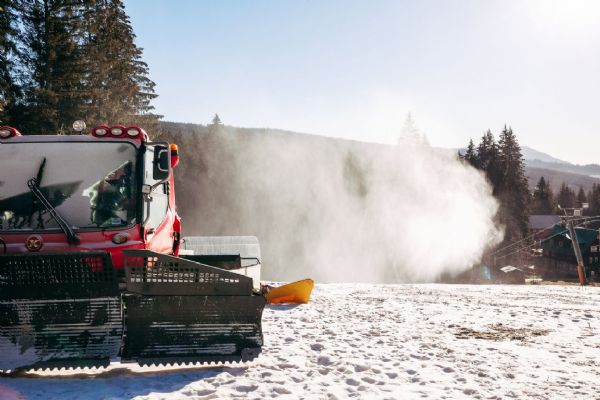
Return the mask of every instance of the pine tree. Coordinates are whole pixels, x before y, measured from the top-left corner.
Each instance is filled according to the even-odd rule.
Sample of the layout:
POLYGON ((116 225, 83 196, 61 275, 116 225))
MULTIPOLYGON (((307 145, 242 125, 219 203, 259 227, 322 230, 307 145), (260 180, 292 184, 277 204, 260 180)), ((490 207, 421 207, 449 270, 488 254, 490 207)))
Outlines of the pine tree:
POLYGON ((546 181, 543 175, 538 182, 534 190, 532 199, 531 210, 532 214, 542 215, 549 214, 553 214, 555 211, 555 204, 554 195, 551 189, 550 184, 546 181))
POLYGON ((18 55, 18 51, 16 39, 17 33, 17 15, 15 7, 15 1, 11 0, 0 0, 0 125, 10 124, 10 114, 18 98, 19 90, 14 79, 15 67, 15 60, 18 55))
POLYGON ((502 173, 499 164, 499 148, 492 133, 489 129, 483 135, 477 149, 479 168, 484 170, 488 179, 492 186, 495 197, 498 193, 499 188, 502 182, 502 173))
POLYGON ((152 113, 154 108, 150 103, 157 96, 154 91, 155 83, 148 77, 149 71, 148 65, 142 61, 142 49, 135 44, 135 35, 122 0, 84 0, 83 14, 85 22, 82 42, 85 76, 83 86, 85 94, 84 115, 89 124, 138 124, 150 130, 158 130, 158 115, 152 113))
POLYGON ((408 113, 402 128, 398 141, 399 145, 407 146, 411 147, 423 145, 428 145, 428 141, 424 134, 421 133, 417 127, 411 113, 408 113))
POLYGON ((223 133, 223 124, 218 114, 215 114, 212 120, 212 122, 208 127, 209 134, 216 135, 214 134, 219 134, 223 133))
POLYGON ((471 165, 477 168, 479 163, 478 160, 478 156, 472 139, 470 139, 467 149, 463 157, 463 159, 469 163, 471 165))
POLYGON ((558 196, 558 205, 562 208, 574 208, 576 205, 576 196, 574 191, 563 181, 560 188, 558 196))
POLYGON ((589 215, 600 215, 600 184, 598 184, 594 183, 589 195, 588 198, 589 207, 588 212, 589 215))
POLYGON ((65 0, 24 0, 21 5, 22 9, 22 24, 24 32, 22 40, 23 47, 22 62, 28 67, 23 72, 22 79, 27 88, 24 94, 24 107, 21 113, 15 117, 19 126, 29 133, 44 134, 53 134, 69 131, 73 120, 80 118, 82 62, 81 52, 77 40, 81 27, 81 13, 77 2, 65 0))
POLYGON ((479 158, 481 168, 487 171, 489 166, 492 161, 497 150, 496 144, 492 134, 489 129, 482 137, 477 149, 477 153, 479 158))
POLYGON ((578 207, 582 207, 584 203, 587 203, 588 201, 587 196, 585 192, 581 186, 577 195, 576 206, 578 207))
MULTIPOLYGON (((12 11, 12 2, 18 5, 18 13, 0 13, 0 46, 20 50, 18 62, 21 69, 10 71, 9 63, 2 62, 0 69, 0 106, 9 105, 11 122, 25 133, 50 134, 69 132, 72 121, 83 118, 89 125, 106 124, 139 124, 150 130, 158 130, 158 116, 152 113, 153 107, 150 103, 156 96, 153 83, 148 77, 148 66, 141 59, 142 50, 134 44, 135 37, 122 0, 0 0, 0 7, 12 11), (16 26, 20 31, 18 46, 4 46, 1 41, 9 37, 16 26), (10 77, 26 89, 19 93, 16 87, 7 92, 6 87, 11 86, 6 77, 10 77), (15 75, 6 74, 7 69, 15 75)), ((6 119, 6 113, 0 112, 0 118, 6 119)), ((3 51, 1 56, 11 53, 3 51)))
POLYGON ((505 241, 512 242, 520 239, 527 235, 528 229, 528 214, 529 192, 527 180, 524 170, 524 163, 520 146, 511 128, 505 127, 500 135, 498 146, 499 153, 498 166, 501 168, 502 178, 498 188, 498 197, 500 200, 500 209, 499 214, 500 220, 505 226, 505 241))

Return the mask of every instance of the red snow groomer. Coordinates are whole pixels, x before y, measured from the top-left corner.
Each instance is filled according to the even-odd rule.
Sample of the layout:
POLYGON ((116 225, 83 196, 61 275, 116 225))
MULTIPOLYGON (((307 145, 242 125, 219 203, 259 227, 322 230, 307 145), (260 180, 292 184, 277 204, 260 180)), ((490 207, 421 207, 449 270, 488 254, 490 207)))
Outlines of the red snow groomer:
POLYGON ((146 133, 137 126, 98 126, 88 135, 61 135, 23 136, 13 127, 0 127, 0 371, 13 371, 21 369, 107 365, 111 361, 136 362, 142 365, 251 360, 259 354, 263 343, 261 318, 266 299, 260 292, 260 251, 255 237, 208 237, 182 238, 180 220, 176 210, 173 171, 179 160, 176 145, 160 142, 150 142, 146 133))

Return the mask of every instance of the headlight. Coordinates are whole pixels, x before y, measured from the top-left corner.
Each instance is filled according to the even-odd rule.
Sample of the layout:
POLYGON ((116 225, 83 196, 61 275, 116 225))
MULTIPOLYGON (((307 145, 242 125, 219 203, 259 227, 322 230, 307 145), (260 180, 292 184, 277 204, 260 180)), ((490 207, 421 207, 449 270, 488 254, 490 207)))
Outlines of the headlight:
POLYGON ((111 135, 115 136, 119 136, 123 134, 124 129, 121 127, 115 126, 117 127, 112 127, 110 130, 111 135))
POLYGON ((97 136, 105 136, 108 132, 108 128, 102 127, 98 127, 94 129, 94 134, 97 136))
POLYGON ((86 129, 86 125, 84 121, 80 120, 75 120, 77 121, 74 121, 72 126, 73 130, 77 132, 81 132, 86 129))
POLYGON ((126 132, 128 133, 126 134, 132 137, 135 137, 139 135, 141 133, 139 128, 137 127, 129 127, 126 132))

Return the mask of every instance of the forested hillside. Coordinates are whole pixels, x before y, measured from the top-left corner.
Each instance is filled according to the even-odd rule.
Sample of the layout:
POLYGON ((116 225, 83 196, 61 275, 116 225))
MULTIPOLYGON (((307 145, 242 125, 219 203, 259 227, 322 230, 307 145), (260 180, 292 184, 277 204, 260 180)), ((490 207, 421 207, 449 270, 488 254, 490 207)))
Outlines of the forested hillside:
POLYGON ((586 193, 592 190, 594 185, 600 184, 600 179, 584 174, 559 171, 554 169, 540 168, 532 166, 530 162, 526 161, 525 171, 528 178, 529 186, 532 191, 534 190, 541 177, 544 177, 549 183, 552 190, 556 193, 560 190, 561 185, 564 183, 575 190, 583 189, 586 193))
MULTIPOLYGON (((558 191, 563 183, 576 190, 583 189, 586 193, 592 190, 594 185, 600 184, 600 165, 596 164, 582 165, 577 165, 563 161, 549 155, 523 145, 523 160, 529 188, 533 191, 542 175, 549 183, 551 188, 554 192, 558 191), (544 159, 535 158, 531 157, 540 157, 544 159)), ((457 150, 460 154, 464 154, 467 148, 462 148, 457 150)))

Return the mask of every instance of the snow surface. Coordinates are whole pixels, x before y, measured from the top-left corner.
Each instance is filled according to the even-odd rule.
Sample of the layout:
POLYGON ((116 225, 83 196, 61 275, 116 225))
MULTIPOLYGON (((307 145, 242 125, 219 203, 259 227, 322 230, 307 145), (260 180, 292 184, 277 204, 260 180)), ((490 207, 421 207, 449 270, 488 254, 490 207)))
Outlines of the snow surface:
POLYGON ((0 399, 136 399, 289 398, 327 399, 339 398, 478 398, 489 399, 512 398, 573 398, 600 399, 600 289, 592 287, 560 286, 371 285, 361 284, 316 285, 311 304, 299 306, 272 306, 265 310, 263 320, 265 343, 262 355, 253 362, 228 366, 201 367, 193 369, 148 369, 113 367, 101 373, 83 377, 69 372, 57 377, 0 377, 0 399))

